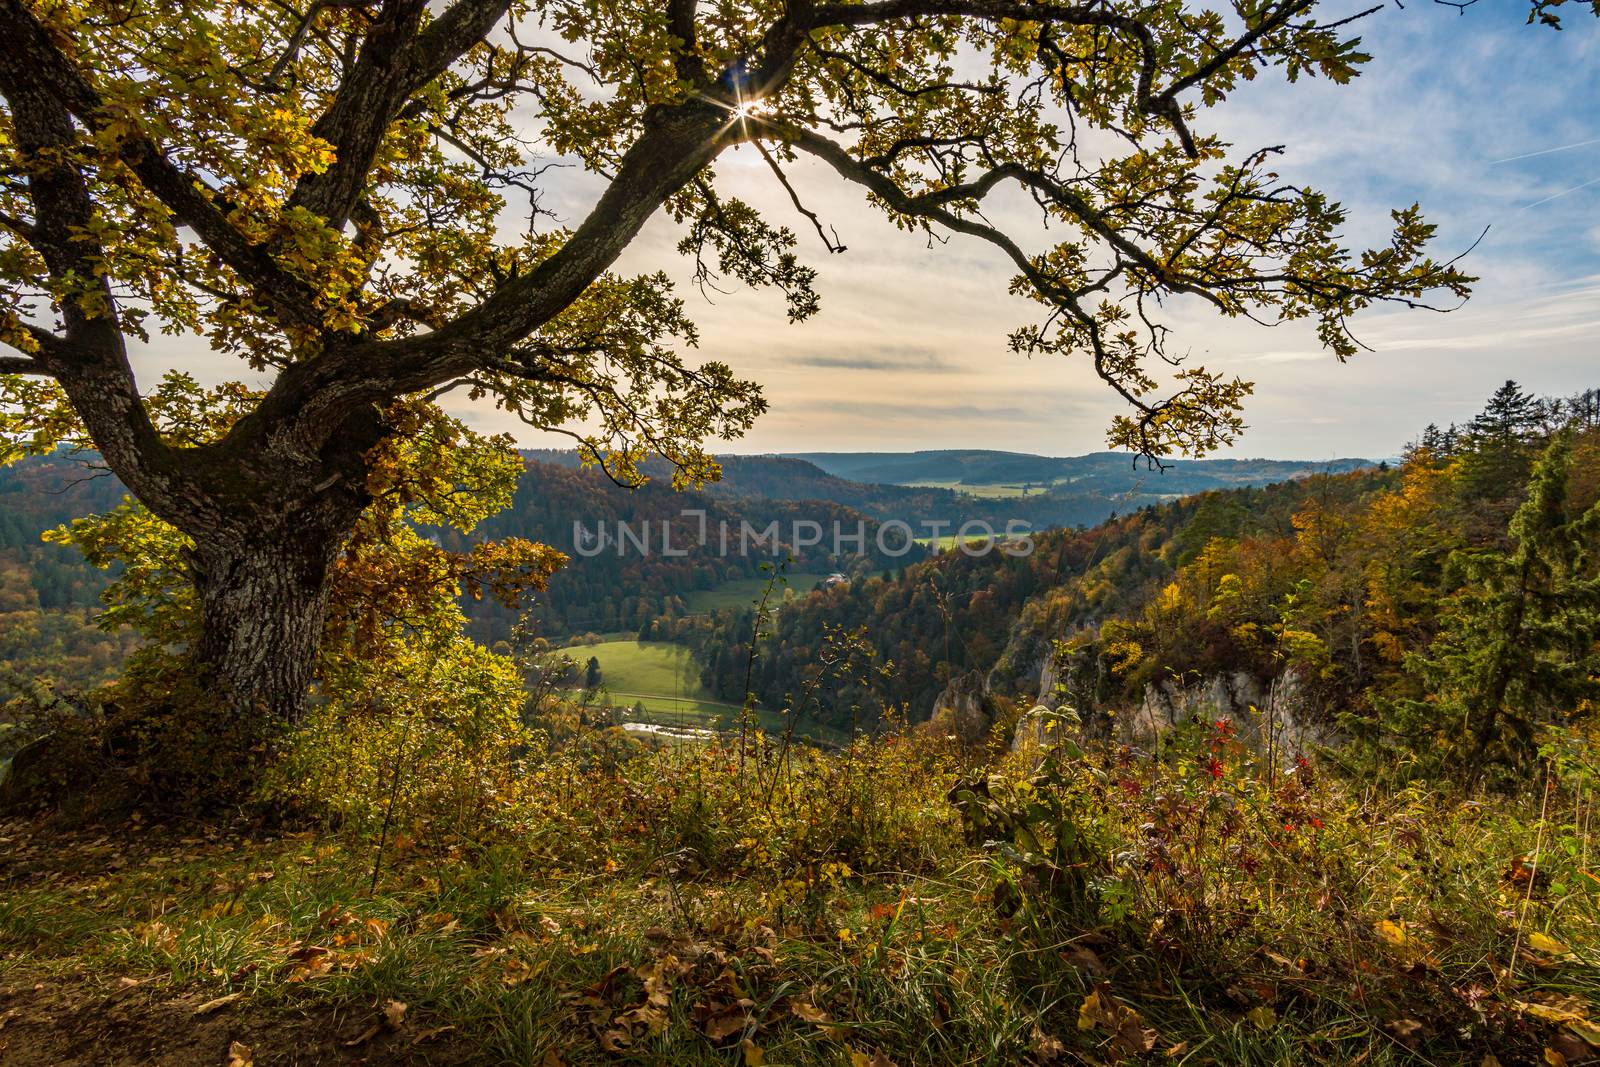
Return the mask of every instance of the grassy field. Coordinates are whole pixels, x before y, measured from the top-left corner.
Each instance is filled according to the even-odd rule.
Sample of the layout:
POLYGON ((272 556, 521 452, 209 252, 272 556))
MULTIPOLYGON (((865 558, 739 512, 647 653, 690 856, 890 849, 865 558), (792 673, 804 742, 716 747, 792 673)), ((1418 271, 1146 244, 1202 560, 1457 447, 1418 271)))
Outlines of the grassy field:
MULTIPOLYGON (((688 647, 673 642, 639 641, 629 638, 573 647, 563 650, 582 667, 592 655, 600 661, 602 687, 613 705, 623 707, 643 706, 645 721, 676 725, 715 727, 732 724, 742 710, 738 704, 718 700, 699 680, 699 669, 688 647)), ((781 730, 788 724, 781 713, 758 708, 755 715, 762 728, 770 731, 781 730)), ((832 731, 802 722, 798 733, 828 740, 837 740, 832 731)))
POLYGON ((577 646, 566 650, 581 666, 592 656, 599 660, 603 687, 615 694, 638 694, 692 701, 714 701, 714 697, 700 684, 697 665, 689 647, 671 642, 653 641, 641 642, 630 638, 606 641, 598 644, 577 646))
MULTIPOLYGON (((982 544, 989 539, 981 535, 964 538, 956 534, 946 534, 935 539, 926 537, 915 539, 916 543, 924 545, 932 545, 942 552, 956 548, 964 542, 982 544)), ((1005 539, 999 530, 993 539, 997 544, 1005 539)))
POLYGON ((1035 495, 1043 492, 1049 487, 1042 482, 1024 483, 968 483, 948 481, 919 481, 907 484, 912 487, 946 489, 984 499, 1004 499, 1035 495))
MULTIPOLYGON (((690 612, 703 613, 717 610, 750 608, 760 601, 769 581, 767 577, 731 580, 709 590, 698 590, 687 593, 684 598, 690 612)), ((799 595, 807 594, 826 575, 814 573, 796 573, 783 576, 787 581, 787 587, 781 579, 773 588, 772 602, 780 602, 785 588, 792 589, 799 595)))

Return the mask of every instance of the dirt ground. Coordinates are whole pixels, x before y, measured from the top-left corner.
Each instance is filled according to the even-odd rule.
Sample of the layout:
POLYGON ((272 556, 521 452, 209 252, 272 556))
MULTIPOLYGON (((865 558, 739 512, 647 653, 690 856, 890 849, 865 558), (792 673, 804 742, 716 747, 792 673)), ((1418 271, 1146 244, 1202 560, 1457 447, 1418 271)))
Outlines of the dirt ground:
POLYGON ((165 1067, 297 1067, 301 1065, 392 1067, 403 1065, 449 1067, 490 1062, 464 1037, 453 1032, 429 1033, 403 1027, 397 1032, 386 1031, 376 1010, 358 1017, 334 1012, 270 1014, 229 1004, 199 1016, 200 996, 172 997, 169 991, 139 985, 106 987, 87 977, 67 982, 15 982, 0 987, 0 1067, 131 1067, 138 1064, 165 1067))

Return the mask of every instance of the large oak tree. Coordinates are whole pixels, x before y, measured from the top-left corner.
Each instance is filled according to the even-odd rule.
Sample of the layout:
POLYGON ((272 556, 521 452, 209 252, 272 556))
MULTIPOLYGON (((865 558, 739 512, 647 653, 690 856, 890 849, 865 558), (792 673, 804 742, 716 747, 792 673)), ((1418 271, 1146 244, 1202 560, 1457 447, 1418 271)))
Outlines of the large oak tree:
POLYGON ((1274 172, 1275 148, 1225 145, 1203 121, 1243 81, 1265 75, 1349 80, 1363 61, 1350 17, 1325 16, 1318 0, 1235 0, 1223 9, 1187 0, 865 0, 446 0, 0 0, 0 286, 9 451, 46 447, 77 426, 145 508, 186 535, 202 630, 192 652, 236 713, 293 717, 303 705, 326 621, 329 571, 371 497, 371 459, 412 421, 394 414, 455 388, 490 397, 534 426, 573 433, 623 477, 647 451, 667 455, 689 479, 715 473, 700 442, 739 435, 764 408, 759 391, 722 363, 684 360, 694 329, 664 276, 618 277, 610 268, 652 214, 670 212, 697 279, 725 276, 781 289, 796 320, 816 311, 812 269, 797 260, 795 233, 718 188, 717 157, 749 143, 830 250, 836 241, 787 176, 798 157, 819 161, 902 226, 986 242, 1008 257, 1040 316, 1011 336, 1014 349, 1079 357, 1128 403, 1110 442, 1154 456, 1207 450, 1236 434, 1246 383, 1170 358, 1160 301, 1186 293, 1233 317, 1313 320, 1322 343, 1340 359, 1358 350, 1347 319, 1375 302, 1455 302, 1471 279, 1423 250, 1433 232, 1414 207, 1395 212, 1391 240, 1365 252, 1346 248, 1339 204, 1274 172), (240 417, 209 439, 175 434, 154 418, 129 363, 130 338, 154 344, 186 331, 203 335, 219 360, 239 360, 271 383, 240 417), (545 166, 576 162, 606 182, 586 218, 557 229, 538 208, 545 166), (1039 228, 1009 233, 986 220, 986 200, 1021 190, 1038 207, 1039 228))

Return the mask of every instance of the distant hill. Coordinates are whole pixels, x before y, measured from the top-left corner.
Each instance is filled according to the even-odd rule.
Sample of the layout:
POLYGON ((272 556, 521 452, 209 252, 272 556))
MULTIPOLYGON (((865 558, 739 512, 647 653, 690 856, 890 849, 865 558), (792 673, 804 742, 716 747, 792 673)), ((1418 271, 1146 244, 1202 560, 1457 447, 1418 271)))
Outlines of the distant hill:
POLYGON ((900 485, 934 485, 956 487, 1029 486, 1048 491, 1066 493, 1136 494, 1169 498, 1214 489, 1264 485, 1317 473, 1342 473, 1372 465, 1371 460, 1352 458, 1311 461, 1260 459, 1228 459, 1173 461, 1166 470, 1156 471, 1130 453, 1103 452, 1071 457, 1055 457, 991 450, 930 450, 905 453, 883 452, 826 452, 786 454, 773 458, 801 460, 842 479, 900 485))
MULTIPOLYGON (((703 490, 709 496, 725 500, 823 501, 844 506, 881 521, 965 523, 982 521, 999 530, 1015 520, 1038 530, 1059 527, 1093 526, 1112 517, 1189 495, 1219 489, 1258 487, 1324 473, 1344 473, 1373 465, 1367 460, 1294 461, 1268 459, 1181 461, 1157 472, 1128 454, 1107 452, 1075 457, 1051 457, 986 450, 945 450, 904 453, 873 452, 719 456, 724 478, 703 490)), ((557 467, 577 468, 578 456, 573 450, 526 450, 528 459, 557 467)), ((664 462, 646 463, 645 472, 660 481, 669 475, 664 462)))

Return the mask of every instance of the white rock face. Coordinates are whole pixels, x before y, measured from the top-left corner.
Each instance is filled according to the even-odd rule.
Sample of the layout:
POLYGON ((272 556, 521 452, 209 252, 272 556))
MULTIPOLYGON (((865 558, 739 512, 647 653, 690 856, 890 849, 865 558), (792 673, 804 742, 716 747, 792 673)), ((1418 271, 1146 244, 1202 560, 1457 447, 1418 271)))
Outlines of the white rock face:
POLYGON ((1314 721, 1305 681, 1298 671, 1290 670, 1267 686, 1247 671, 1219 674, 1194 684, 1180 685, 1170 680, 1147 685, 1140 707, 1120 721, 1124 739, 1136 743, 1147 743, 1166 730, 1197 716, 1209 721, 1225 719, 1233 721, 1237 736, 1263 755, 1273 750, 1281 762, 1289 763, 1315 745, 1335 744, 1338 739, 1332 730, 1314 721))

